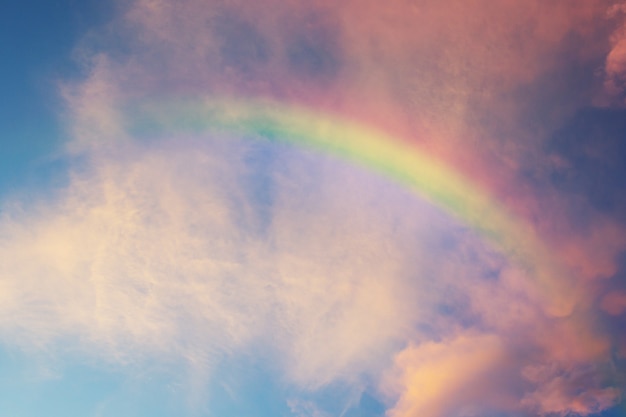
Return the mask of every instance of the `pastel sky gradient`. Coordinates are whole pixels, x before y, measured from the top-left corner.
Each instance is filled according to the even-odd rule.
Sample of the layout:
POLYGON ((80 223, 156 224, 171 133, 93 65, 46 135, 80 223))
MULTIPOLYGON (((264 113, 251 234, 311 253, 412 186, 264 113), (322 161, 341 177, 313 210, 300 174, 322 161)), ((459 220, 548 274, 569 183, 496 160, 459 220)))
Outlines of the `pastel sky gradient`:
POLYGON ((626 3, 610 0, 261 0, 9 1, 0 8, 0 177, 0 415, 20 417, 208 416, 223 417, 621 417, 626 409, 626 3))

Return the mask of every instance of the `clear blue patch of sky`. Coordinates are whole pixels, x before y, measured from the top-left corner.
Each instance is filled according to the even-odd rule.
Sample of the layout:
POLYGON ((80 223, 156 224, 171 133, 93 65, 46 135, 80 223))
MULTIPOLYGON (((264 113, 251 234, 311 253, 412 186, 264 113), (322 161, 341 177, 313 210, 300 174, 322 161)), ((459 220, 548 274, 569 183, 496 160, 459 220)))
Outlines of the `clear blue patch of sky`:
POLYGON ((105 401, 118 390, 122 381, 120 376, 94 370, 78 364, 73 364, 67 367, 63 367, 48 358, 36 357, 16 351, 1 350, 0 355, 0 415, 18 417, 55 416, 72 417, 94 416, 99 404, 105 401))
POLYGON ((175 372, 161 365, 124 368, 86 360, 82 357, 66 358, 62 360, 35 356, 16 351, 0 350, 0 415, 15 417, 108 417, 131 416, 176 417, 183 415, 190 415, 186 394, 175 389, 181 385, 175 372))
POLYGON ((33 167, 44 162, 48 155, 56 149, 65 138, 61 122, 62 102, 58 89, 58 81, 70 79, 79 75, 80 70, 72 58, 72 53, 80 38, 93 28, 105 23, 113 13, 112 2, 93 0, 3 0, 0 5, 0 196, 13 189, 23 186, 32 174, 33 167))
POLYGON ((211 373, 211 383, 205 386, 201 383, 200 392, 194 393, 193 373, 197 370, 174 364, 145 364, 123 368, 97 364, 79 357, 58 360, 23 353, 16 350, 0 350, 0 415, 15 417, 109 417, 130 416, 177 417, 182 415, 209 417, 259 417, 292 416, 304 411, 318 410, 332 416, 346 416, 375 417, 384 415, 384 406, 367 393, 354 399, 354 391, 349 387, 338 384, 312 393, 301 392, 288 387, 273 367, 256 358, 233 358, 222 363, 211 373), (294 401, 305 406, 294 408, 294 401))

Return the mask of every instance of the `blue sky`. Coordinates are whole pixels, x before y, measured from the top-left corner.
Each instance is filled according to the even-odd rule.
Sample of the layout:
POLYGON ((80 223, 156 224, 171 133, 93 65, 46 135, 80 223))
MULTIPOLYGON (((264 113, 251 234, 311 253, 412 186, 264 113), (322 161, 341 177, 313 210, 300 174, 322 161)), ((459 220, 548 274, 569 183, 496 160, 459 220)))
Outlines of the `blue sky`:
POLYGON ((0 83, 3 99, 0 115, 3 128, 1 178, 3 191, 23 181, 50 155, 64 138, 65 134, 60 118, 61 100, 57 84, 60 79, 78 74, 80 70, 72 56, 77 41, 96 25, 105 21, 110 15, 110 7, 103 3, 86 1, 82 2, 69 0, 54 2, 28 1, 23 2, 9 1, 2 5, 2 24, 1 49, 6 62, 0 70, 1 79, 0 83))
MULTIPOLYGON (((0 415, 23 417, 45 416, 387 417, 519 417, 622 416, 625 396, 626 322, 626 4, 603 0, 557 1, 396 1, 384 6, 373 0, 336 2, 148 0, 117 1, 6 1, 0 10, 0 180, 0 415), (204 107, 185 115, 179 103, 222 103, 223 98, 306 110, 322 135, 336 119, 441 163, 444 174, 432 173, 433 191, 410 189, 377 171, 334 154, 273 142, 272 128, 219 130, 192 125, 204 107), (478 193, 513 219, 493 236, 477 227, 490 219, 472 219, 433 197, 449 172, 471 185, 458 204, 470 204, 478 193), (137 131, 143 122, 126 109, 170 109, 174 121, 166 132, 137 131), (550 311, 550 302, 565 298, 573 293, 568 311, 550 311), (520 244, 498 242, 514 237, 520 244)), ((239 108, 225 106, 217 109, 237 121, 239 108)), ((364 138, 360 161, 370 151, 364 138)))

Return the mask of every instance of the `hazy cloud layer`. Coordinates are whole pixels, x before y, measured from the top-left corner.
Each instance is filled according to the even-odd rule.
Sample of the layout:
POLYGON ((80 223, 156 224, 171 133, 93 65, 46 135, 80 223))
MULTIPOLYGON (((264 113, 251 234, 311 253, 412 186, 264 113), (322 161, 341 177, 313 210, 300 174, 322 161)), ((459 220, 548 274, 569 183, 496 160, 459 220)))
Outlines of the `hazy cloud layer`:
POLYGON ((9 343, 50 349, 67 340, 85 353, 92 352, 106 360, 130 362, 161 354, 170 360, 189 360, 210 368, 223 356, 237 355, 254 346, 265 345, 279 360, 286 378, 301 385, 315 387, 337 379, 352 379, 367 371, 376 371, 390 360, 389 354, 402 344, 420 316, 420 310, 429 311, 436 300, 413 304, 419 288, 432 294, 440 284, 428 284, 428 275, 438 275, 438 263, 427 248, 445 236, 448 223, 442 214, 376 178, 293 151, 277 150, 268 145, 224 139, 215 141, 208 139, 161 144, 155 149, 125 145, 113 153, 95 154, 87 170, 75 171, 67 188, 60 190, 51 201, 38 201, 29 209, 18 201, 3 212, 1 250, 3 262, 3 339, 9 343), (273 165, 255 168, 249 160, 275 152, 273 165), (271 199, 257 195, 261 175, 266 175, 271 199))
MULTIPOLYGON (((278 379, 311 392, 335 383, 352 384, 382 399, 390 417, 496 414, 502 412, 529 415, 590 415, 614 406, 623 396, 623 372, 615 362, 624 359, 625 341, 613 335, 605 320, 622 320, 625 311, 623 271, 617 257, 626 247, 619 156, 625 72, 624 6, 610 1, 403 1, 262 1, 139 0, 121 5, 117 19, 84 39, 75 53, 85 68, 85 79, 65 81, 60 89, 67 101, 68 152, 81 162, 70 166, 70 182, 46 197, 5 201, 0 222, 0 339, 6 344, 39 351, 70 349, 114 363, 140 363, 147 358, 190 363, 210 381, 212 368, 228 357, 261 354, 278 379), (269 144, 261 138, 221 138, 189 133, 150 142, 133 136, 125 109, 130 103, 223 96, 262 97, 309 107, 376 126, 422 147, 492 193, 514 214, 530 222, 585 295, 570 317, 547 317, 540 305, 538 289, 523 268, 508 261, 473 232, 386 181, 335 160, 269 144), (579 127, 580 115, 590 118, 579 127)), ((287 404, 295 416, 327 416, 314 402, 295 399, 287 404)))

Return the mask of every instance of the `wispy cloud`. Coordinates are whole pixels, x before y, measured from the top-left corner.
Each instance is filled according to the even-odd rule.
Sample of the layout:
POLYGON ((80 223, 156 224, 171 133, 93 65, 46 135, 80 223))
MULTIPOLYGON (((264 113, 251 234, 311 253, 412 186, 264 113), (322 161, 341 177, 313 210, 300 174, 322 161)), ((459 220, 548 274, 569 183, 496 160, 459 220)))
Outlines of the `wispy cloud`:
MULTIPOLYGON (((0 337, 5 343, 35 350, 71 349, 115 363, 137 363, 149 357, 192 363, 206 379, 225 356, 262 354, 285 383, 313 391, 337 382, 365 387, 388 400, 390 417, 460 415, 494 412, 588 415, 611 407, 621 396, 611 351, 624 352, 598 324, 604 313, 617 317, 625 313, 623 291, 610 291, 607 283, 621 272, 616 257, 626 246, 623 220, 587 201, 585 192, 567 187, 581 160, 594 157, 595 145, 578 153, 569 152, 578 145, 555 134, 582 106, 622 104, 624 73, 623 6, 605 1, 392 1, 248 2, 138 0, 122 4, 117 18, 82 42, 78 54, 85 65, 86 78, 63 82, 69 152, 83 159, 71 167, 68 185, 28 203, 18 198, 4 202, 0 226, 0 337), (433 207, 380 178, 337 161, 248 138, 221 138, 187 132, 164 139, 134 137, 126 110, 131 103, 222 96, 260 97, 306 106, 383 129, 443 160, 491 193, 513 215, 525 219, 553 252, 548 255, 570 272, 571 284, 585 294, 569 317, 548 317, 541 307, 541 290, 521 265, 515 265, 469 230, 433 207)), ((289 404, 294 415, 325 416, 313 403, 294 400, 289 404)))
POLYGON ((114 361, 134 361, 151 355, 213 363, 223 355, 235 355, 255 344, 270 345, 279 354, 286 378, 304 386, 317 386, 339 378, 354 378, 364 371, 376 369, 415 321, 414 308, 404 292, 415 269, 409 266, 410 234, 429 229, 433 209, 422 205, 424 216, 404 221, 406 210, 395 205, 410 198, 396 196, 381 181, 370 183, 368 191, 357 187, 368 178, 341 167, 346 179, 336 179, 337 168, 324 168, 293 151, 271 178, 276 187, 269 228, 259 228, 259 209, 245 184, 250 153, 257 152, 245 141, 219 141, 210 143, 171 143, 153 150, 132 146, 122 147, 117 154, 95 157, 89 170, 75 173, 68 188, 60 191, 53 201, 39 201, 35 208, 6 210, 2 224, 3 296, 11 302, 3 303, 3 337, 14 343, 48 348, 68 338, 76 339, 80 349, 114 361), (403 232, 394 231, 400 221, 408 228, 403 232), (387 204, 377 201, 385 193, 391 198, 387 204), (353 197, 343 196, 348 186, 353 197))

